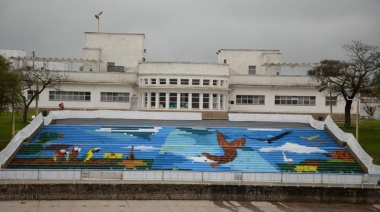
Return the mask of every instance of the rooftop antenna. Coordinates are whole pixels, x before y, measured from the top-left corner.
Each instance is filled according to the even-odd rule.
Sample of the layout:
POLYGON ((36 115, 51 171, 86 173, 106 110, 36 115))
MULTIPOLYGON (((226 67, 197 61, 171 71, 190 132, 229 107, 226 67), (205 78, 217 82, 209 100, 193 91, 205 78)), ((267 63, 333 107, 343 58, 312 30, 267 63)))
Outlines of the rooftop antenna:
POLYGON ((99 12, 96 16, 95 14, 95 17, 98 21, 98 34, 100 30, 100 16, 102 13, 103 12, 99 12))

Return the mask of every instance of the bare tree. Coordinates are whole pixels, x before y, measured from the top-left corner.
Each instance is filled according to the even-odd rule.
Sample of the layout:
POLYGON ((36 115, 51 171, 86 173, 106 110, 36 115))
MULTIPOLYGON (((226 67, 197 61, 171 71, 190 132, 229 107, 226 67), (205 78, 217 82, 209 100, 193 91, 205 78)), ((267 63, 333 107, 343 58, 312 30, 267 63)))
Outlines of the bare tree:
POLYGON ((358 98, 357 94, 370 92, 372 85, 372 79, 376 74, 380 72, 380 50, 378 46, 373 46, 365 44, 360 41, 353 41, 353 44, 347 44, 342 47, 348 53, 349 61, 347 62, 335 60, 324 60, 317 66, 308 71, 308 75, 320 82, 319 89, 321 91, 328 88, 342 95, 346 103, 345 106, 345 121, 344 128, 350 128, 351 124, 351 109, 352 103, 355 97, 358 98))
POLYGON ((27 118, 27 113, 30 106, 34 100, 38 101, 38 96, 47 88, 51 88, 59 90, 61 83, 67 81, 68 77, 61 72, 59 72, 37 69, 28 70, 24 68, 18 71, 20 77, 22 81, 21 86, 21 90, 24 91, 21 95, 21 97, 23 100, 24 109, 23 110, 23 122, 26 122, 27 118), (25 97, 25 91, 29 94, 25 97))

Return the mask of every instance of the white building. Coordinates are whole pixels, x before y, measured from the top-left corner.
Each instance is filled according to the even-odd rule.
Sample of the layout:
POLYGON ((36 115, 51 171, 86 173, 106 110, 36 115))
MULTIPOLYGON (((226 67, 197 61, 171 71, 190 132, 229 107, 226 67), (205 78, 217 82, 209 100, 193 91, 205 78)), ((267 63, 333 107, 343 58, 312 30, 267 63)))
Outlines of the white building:
MULTIPOLYGON (((33 58, 37 61, 41 61, 47 64, 54 62, 70 63, 82 63, 83 67, 76 71, 72 67, 60 72, 68 76, 70 80, 61 86, 61 91, 47 89, 39 96, 39 108, 43 110, 57 110, 59 102, 64 102, 67 109, 84 110, 109 109, 151 111, 193 111, 202 112, 204 119, 220 119, 227 118, 227 113, 241 112, 260 113, 312 114, 316 118, 330 113, 330 98, 327 93, 319 92, 315 87, 319 84, 306 75, 284 75, 280 72, 282 67, 288 64, 282 64, 280 50, 274 50, 222 49, 218 51, 218 61, 214 63, 172 62, 161 62, 145 61, 144 34, 100 33, 86 32, 85 37, 85 42, 82 59, 33 58)), ((343 121, 344 107, 344 101, 334 96, 332 101, 334 117, 343 121)), ((17 61, 23 58, 12 58, 17 61)), ((31 61, 31 57, 23 60, 31 61)), ((352 108, 353 113, 357 110, 352 108)))

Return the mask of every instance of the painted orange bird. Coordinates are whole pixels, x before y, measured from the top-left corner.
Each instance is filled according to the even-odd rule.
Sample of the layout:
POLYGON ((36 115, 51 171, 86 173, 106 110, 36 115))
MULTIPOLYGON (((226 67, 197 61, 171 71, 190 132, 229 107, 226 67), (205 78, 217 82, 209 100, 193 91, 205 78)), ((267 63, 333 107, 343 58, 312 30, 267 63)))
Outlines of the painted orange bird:
POLYGON ((203 152, 202 154, 209 159, 215 161, 214 163, 210 163, 210 167, 214 168, 220 165, 220 164, 224 164, 228 163, 232 161, 236 158, 237 154, 236 148, 240 147, 245 145, 246 141, 246 138, 237 139, 229 143, 228 143, 223 135, 218 130, 217 135, 218 144, 222 147, 222 148, 224 152, 224 155, 220 156, 211 155, 207 152, 203 152))

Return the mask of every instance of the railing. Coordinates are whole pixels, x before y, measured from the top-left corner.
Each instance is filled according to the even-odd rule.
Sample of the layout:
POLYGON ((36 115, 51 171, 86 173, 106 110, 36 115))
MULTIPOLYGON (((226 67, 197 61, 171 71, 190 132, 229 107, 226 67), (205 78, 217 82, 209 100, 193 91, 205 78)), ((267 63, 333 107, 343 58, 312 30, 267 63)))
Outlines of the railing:
POLYGON ((0 171, 0 184, 6 184, 19 183, 26 184, 35 183, 39 184, 48 183, 54 183, 58 184, 63 183, 130 183, 157 184, 169 183, 182 184, 212 184, 235 185, 273 186, 292 186, 323 187, 343 187, 380 188, 378 184, 380 181, 380 175, 362 174, 348 174, 326 173, 292 173, 288 172, 274 173, 255 173, 233 172, 203 172, 181 171, 166 171, 160 170, 156 171, 124 170, 35 170, 14 170, 4 169, 0 171))

